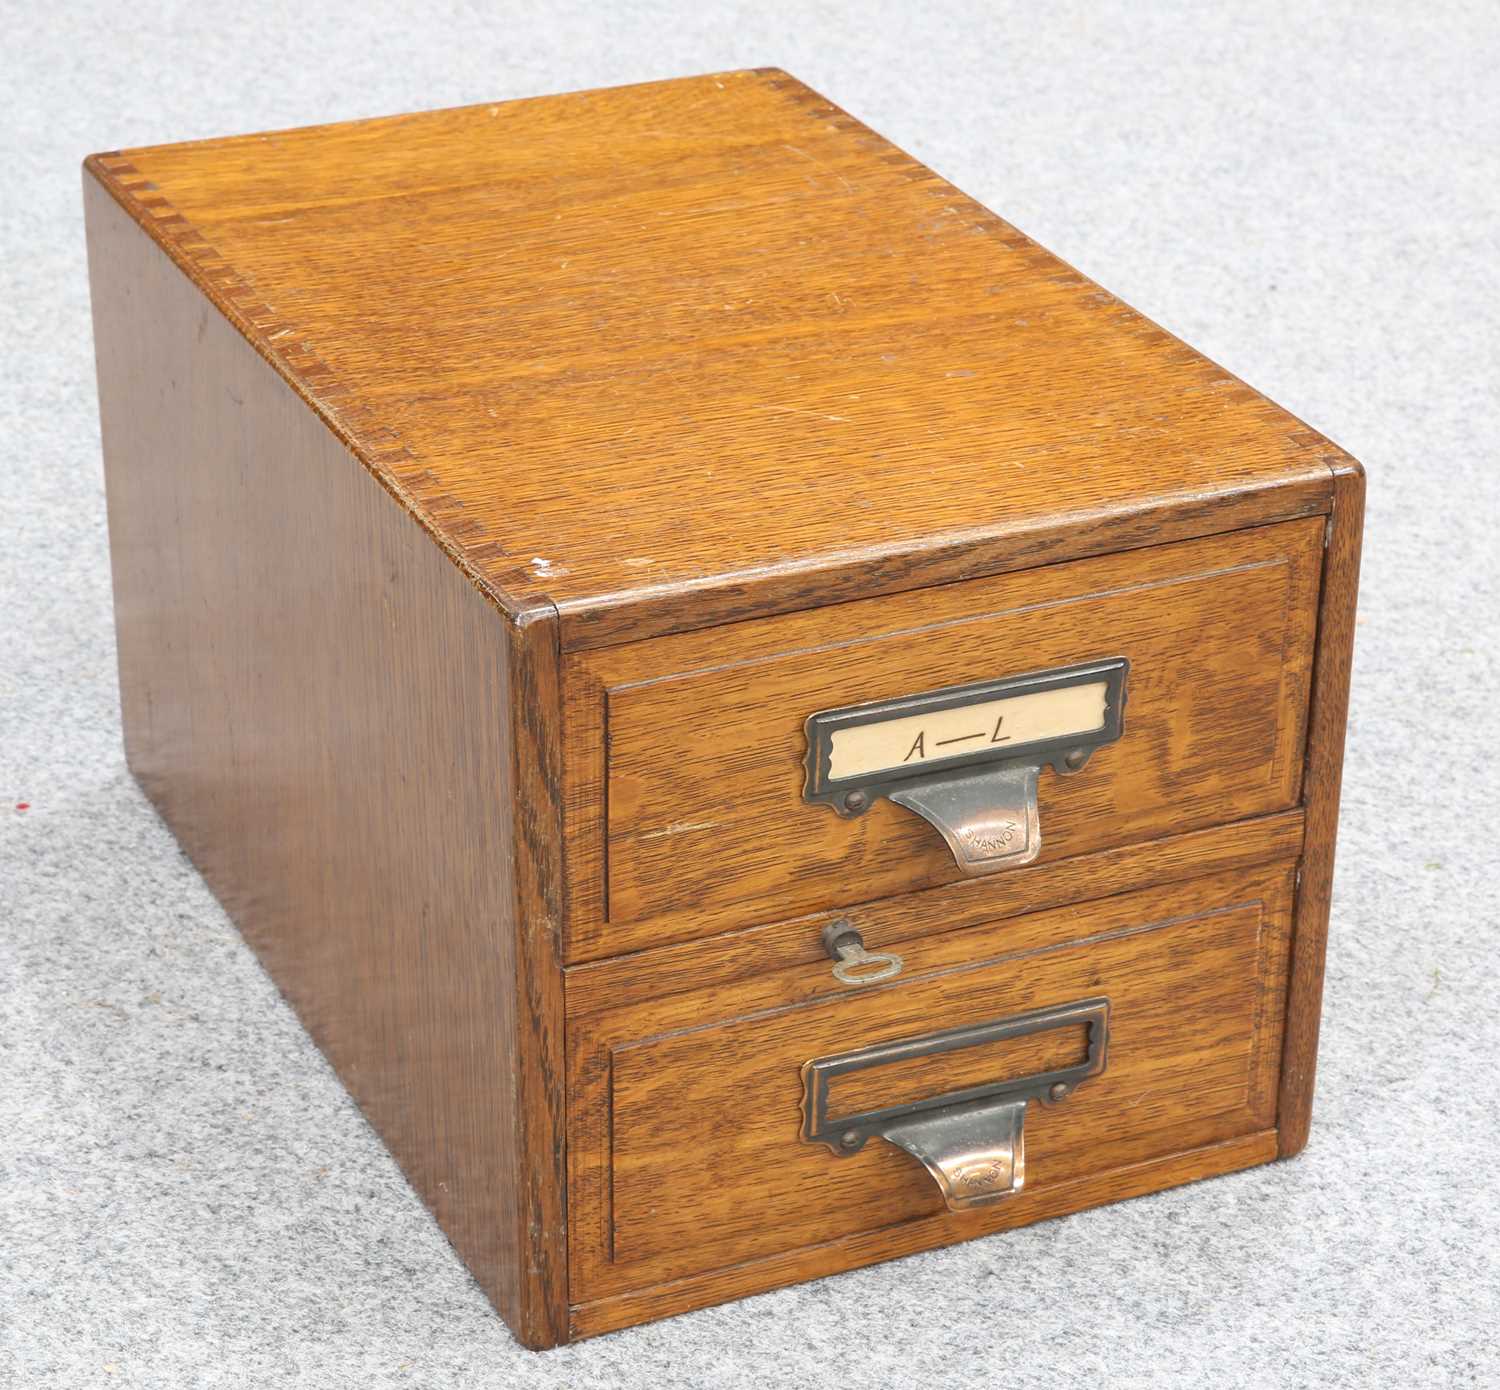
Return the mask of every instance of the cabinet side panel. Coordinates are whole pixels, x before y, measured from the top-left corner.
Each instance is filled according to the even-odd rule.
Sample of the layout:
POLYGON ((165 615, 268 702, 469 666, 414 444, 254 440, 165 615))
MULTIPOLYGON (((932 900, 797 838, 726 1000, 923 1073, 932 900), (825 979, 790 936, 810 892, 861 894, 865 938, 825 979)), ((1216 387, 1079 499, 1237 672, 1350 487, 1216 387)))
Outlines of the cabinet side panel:
POLYGON ((547 642, 519 634, 92 178, 84 176, 126 748, 132 771, 508 1322, 533 1346, 558 1340, 566 1308, 547 1309, 549 1244, 537 1231, 537 1210, 562 1218, 545 1099, 549 1054, 561 1046, 556 980, 546 978, 554 916, 530 910, 555 875, 546 845, 516 843, 548 766, 513 715, 547 668, 547 642))

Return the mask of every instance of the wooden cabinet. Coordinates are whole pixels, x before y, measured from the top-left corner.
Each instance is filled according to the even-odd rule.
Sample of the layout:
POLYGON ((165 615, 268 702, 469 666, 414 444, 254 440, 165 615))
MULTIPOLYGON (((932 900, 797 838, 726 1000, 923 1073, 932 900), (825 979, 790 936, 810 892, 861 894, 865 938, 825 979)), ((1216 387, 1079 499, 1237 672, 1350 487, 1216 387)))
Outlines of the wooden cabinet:
POLYGON ((1337 446, 1142 317, 786 73, 762 70, 90 157, 84 178, 126 747, 132 769, 519 1339, 539 1347, 1292 1154, 1306 1141, 1312 1097, 1362 517, 1363 473, 1337 446))

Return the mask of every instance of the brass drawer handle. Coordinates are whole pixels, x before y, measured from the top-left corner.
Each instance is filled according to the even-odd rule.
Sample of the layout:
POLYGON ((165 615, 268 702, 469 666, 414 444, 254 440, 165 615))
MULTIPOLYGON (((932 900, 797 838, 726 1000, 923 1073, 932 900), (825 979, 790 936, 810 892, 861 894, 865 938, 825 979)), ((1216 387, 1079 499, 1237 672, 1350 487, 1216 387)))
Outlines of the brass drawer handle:
POLYGON ((902 956, 887 952, 870 952, 865 948, 862 936, 846 919, 840 919, 825 927, 822 936, 823 947, 834 963, 832 974, 842 983, 859 986, 881 982, 899 974, 904 964, 902 956))
POLYGON ((1068 1097, 1081 1082, 1103 1071, 1106 1066, 1109 1004, 1106 998, 1096 998, 813 1060, 803 1065, 803 1142, 824 1144, 838 1157, 858 1152, 871 1137, 882 1138, 914 1155, 935 1179, 949 1209, 959 1211, 996 1202, 1021 1190, 1024 1184, 1024 1118, 1030 1100, 1054 1104, 1068 1097), (856 1072, 1078 1024, 1087 1030, 1085 1058, 1075 1065, 1018 1077, 1005 1077, 903 1104, 846 1114, 830 1113, 830 1095, 838 1078, 856 1072))

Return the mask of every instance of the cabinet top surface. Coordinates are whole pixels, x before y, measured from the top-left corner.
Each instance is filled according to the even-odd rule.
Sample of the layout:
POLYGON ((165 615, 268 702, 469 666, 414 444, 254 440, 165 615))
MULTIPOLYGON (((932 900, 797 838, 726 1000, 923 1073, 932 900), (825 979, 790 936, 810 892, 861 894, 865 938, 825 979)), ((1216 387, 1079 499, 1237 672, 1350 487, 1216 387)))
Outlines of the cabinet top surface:
POLYGON ((1338 451, 1291 416, 1127 307, 791 77, 760 70, 93 156, 87 166, 465 568, 516 613, 550 603, 577 620, 579 646, 1052 559, 1040 536, 1099 533, 1096 549, 1146 542, 1152 519, 1196 508, 1204 531, 1232 523, 1233 500, 1279 488, 1326 489, 1338 451))

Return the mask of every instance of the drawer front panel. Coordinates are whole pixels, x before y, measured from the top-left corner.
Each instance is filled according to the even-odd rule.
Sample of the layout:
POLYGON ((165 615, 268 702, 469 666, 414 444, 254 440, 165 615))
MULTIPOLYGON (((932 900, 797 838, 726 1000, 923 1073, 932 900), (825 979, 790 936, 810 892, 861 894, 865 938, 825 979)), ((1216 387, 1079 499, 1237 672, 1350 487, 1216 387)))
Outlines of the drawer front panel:
MULTIPOLYGON (((825 966, 796 968, 590 1014, 570 1013, 570 1262, 576 1303, 855 1235, 920 1221, 935 1224, 934 1244, 1014 1222, 1028 1203, 1046 1203, 1049 1188, 1273 1126, 1293 867, 1283 864, 1217 876, 902 944, 905 971, 888 985, 861 989, 838 986, 825 966), (950 1212, 930 1174, 909 1153, 878 1137, 847 1157, 802 1137, 803 1066, 815 1059, 1101 998, 1108 1001, 1108 1064, 1056 1105, 1030 1102, 1025 1113, 1025 1187, 988 1208, 950 1212)), ((1086 1055, 1086 1036, 1071 1026, 839 1076, 827 1091, 831 1115, 917 1102, 992 1079, 1075 1065, 1086 1055)))
POLYGON ((581 733, 573 787, 571 959, 584 959, 954 882, 962 877, 943 838, 924 820, 883 798, 855 820, 804 800, 804 719, 812 712, 1116 657, 1130 661, 1124 733, 1070 777, 1045 771, 1039 782, 1041 863, 1279 811, 1297 803, 1321 556, 1322 519, 1314 519, 673 638, 574 659, 574 723, 587 729, 593 691, 601 734, 581 733))

